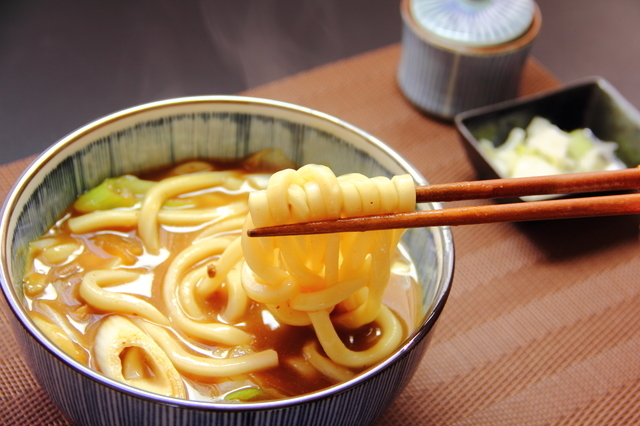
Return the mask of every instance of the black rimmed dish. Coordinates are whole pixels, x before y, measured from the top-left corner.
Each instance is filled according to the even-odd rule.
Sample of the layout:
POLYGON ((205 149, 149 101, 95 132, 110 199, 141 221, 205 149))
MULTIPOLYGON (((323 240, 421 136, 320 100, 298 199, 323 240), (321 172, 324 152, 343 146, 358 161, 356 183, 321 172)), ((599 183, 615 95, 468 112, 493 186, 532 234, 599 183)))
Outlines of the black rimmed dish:
MULTIPOLYGON (((295 105, 253 98, 225 96, 210 96, 175 99, 148 104, 119 112, 89 124, 57 142, 31 164, 14 185, 4 204, 0 226, 2 238, 2 266, 0 272, 2 291, 12 311, 12 327, 27 362, 42 387, 69 420, 82 425, 249 425, 366 425, 380 415, 408 383, 425 353, 437 320, 445 304, 452 280, 454 257, 452 237, 448 228, 424 228, 408 230, 403 239, 416 264, 422 295, 415 329, 392 355, 348 381, 310 394, 271 402, 230 404, 182 400, 146 392, 107 378, 72 359, 45 337, 34 324, 23 305, 22 280, 28 244, 47 230, 78 195, 108 177, 145 170, 194 158, 236 159, 265 148, 279 148, 297 164, 317 163, 329 166, 338 174, 357 172, 371 176, 409 173, 419 185, 427 183, 417 170, 380 141, 339 119, 295 105)), ((436 204, 425 208, 440 208, 436 204)))
MULTIPOLYGON (((640 113, 611 84, 601 77, 590 77, 563 86, 559 88, 518 99, 499 103, 475 109, 458 114, 454 121, 469 158, 475 168, 480 179, 494 179, 506 177, 493 167, 487 155, 480 147, 480 139, 487 139, 496 147, 504 143, 513 127, 526 128, 534 117, 539 116, 547 119, 561 129, 568 132, 576 129, 585 128, 590 129, 596 137, 603 141, 611 141, 619 144, 615 155, 628 167, 636 167, 640 162, 640 113)), ((522 198, 502 201, 524 201, 522 198)))

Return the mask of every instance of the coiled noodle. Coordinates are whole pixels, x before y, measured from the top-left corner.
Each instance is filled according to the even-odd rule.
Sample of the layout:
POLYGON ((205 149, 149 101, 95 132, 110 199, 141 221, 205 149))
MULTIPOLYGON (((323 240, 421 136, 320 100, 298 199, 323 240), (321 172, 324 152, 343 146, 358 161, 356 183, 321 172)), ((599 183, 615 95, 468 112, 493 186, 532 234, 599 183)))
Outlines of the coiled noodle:
MULTIPOLYGON (((321 345, 331 360, 340 365, 351 367, 364 367, 374 364, 390 354, 400 342, 402 330, 399 320, 382 305, 382 297, 389 279, 392 255, 403 231, 398 229, 362 233, 290 236, 255 239, 242 236, 242 247, 246 263, 252 272, 244 275, 245 287, 252 298, 267 304, 280 321, 293 325, 312 324, 321 345), (355 352, 347 350, 336 334, 335 324, 354 329, 377 320, 383 327, 383 337, 375 346, 366 351, 355 352), (356 294, 366 295, 357 301, 356 294), (335 314, 331 320, 329 314, 335 310, 335 314)), ((244 229, 267 226, 368 215, 404 212, 413 210, 415 205, 414 183, 408 175, 389 178, 380 177, 369 179, 359 174, 348 174, 337 178, 328 167, 317 165, 307 165, 296 171, 289 169, 273 175, 266 190, 250 194, 249 201, 250 214, 244 229)))

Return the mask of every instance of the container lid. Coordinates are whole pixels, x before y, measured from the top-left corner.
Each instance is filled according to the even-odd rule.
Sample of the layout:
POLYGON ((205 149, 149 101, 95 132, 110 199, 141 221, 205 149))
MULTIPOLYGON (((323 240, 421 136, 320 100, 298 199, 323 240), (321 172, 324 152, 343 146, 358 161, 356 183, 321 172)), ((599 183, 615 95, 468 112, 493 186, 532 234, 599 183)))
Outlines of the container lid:
POLYGON ((515 39, 527 31, 533 21, 535 9, 533 0, 412 0, 410 5, 411 13, 418 25, 428 32, 449 41, 468 46, 490 46, 505 43, 515 39))

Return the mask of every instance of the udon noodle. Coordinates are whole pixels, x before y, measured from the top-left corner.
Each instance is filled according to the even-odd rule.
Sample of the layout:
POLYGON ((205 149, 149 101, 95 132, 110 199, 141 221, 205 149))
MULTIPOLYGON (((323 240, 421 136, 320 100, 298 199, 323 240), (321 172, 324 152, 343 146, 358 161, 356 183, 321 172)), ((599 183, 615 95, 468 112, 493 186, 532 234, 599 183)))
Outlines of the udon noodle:
POLYGON ((402 315, 400 305, 389 308, 385 300, 389 284, 405 295, 414 291, 415 271, 399 242, 403 230, 250 239, 245 231, 252 227, 414 210, 415 188, 410 176, 368 178, 356 173, 336 177, 328 167, 313 165, 279 171, 270 176, 235 165, 224 168, 215 163, 193 162, 142 179, 128 175, 110 180, 81 196, 69 211, 42 238, 31 244, 31 267, 24 279, 25 300, 35 323, 57 345, 70 356, 113 379, 152 392, 174 397, 218 401, 255 401, 287 397, 310 392, 350 378, 388 356, 401 343, 412 324, 411 313, 402 315))

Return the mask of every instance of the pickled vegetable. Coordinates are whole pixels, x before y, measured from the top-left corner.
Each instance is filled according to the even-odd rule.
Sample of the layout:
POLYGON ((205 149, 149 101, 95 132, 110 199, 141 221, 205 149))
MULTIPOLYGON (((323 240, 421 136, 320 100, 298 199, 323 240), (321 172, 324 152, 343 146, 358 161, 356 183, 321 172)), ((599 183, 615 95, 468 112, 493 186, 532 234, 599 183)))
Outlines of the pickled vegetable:
POLYGON ((500 176, 507 178, 537 176, 567 173, 622 169, 627 167, 616 157, 615 152, 618 147, 618 143, 601 141, 588 129, 577 129, 570 132, 565 132, 545 118, 536 116, 525 129, 519 128, 512 129, 504 143, 497 147, 490 141, 485 139, 480 140, 480 147, 500 176))

